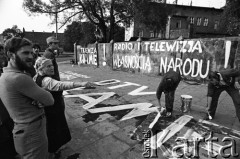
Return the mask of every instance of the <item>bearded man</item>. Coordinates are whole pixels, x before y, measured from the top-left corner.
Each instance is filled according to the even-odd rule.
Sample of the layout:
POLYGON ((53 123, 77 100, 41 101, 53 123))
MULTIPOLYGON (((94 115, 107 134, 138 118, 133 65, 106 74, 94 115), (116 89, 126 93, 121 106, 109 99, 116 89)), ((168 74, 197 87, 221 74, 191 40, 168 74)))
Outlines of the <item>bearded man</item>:
POLYGON ((0 78, 0 97, 10 116, 13 120, 14 124, 13 132, 14 145, 17 152, 22 159, 27 159, 31 158, 38 159, 48 159, 48 149, 47 151, 48 144, 46 132, 46 121, 43 107, 53 105, 54 100, 51 94, 47 91, 41 88, 35 83, 31 77, 27 72, 33 67, 33 53, 32 42, 24 38, 14 37, 7 40, 5 43, 4 49, 9 59, 8 66, 3 68, 3 72, 0 78), (40 103, 41 107, 35 103, 40 103))

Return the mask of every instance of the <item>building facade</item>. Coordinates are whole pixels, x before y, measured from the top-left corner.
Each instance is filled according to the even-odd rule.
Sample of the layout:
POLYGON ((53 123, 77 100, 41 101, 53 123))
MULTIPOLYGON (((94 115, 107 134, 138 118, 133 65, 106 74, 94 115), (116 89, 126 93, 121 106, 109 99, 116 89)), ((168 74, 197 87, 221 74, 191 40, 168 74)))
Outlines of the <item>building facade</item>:
POLYGON ((155 38, 162 39, 177 39, 178 37, 189 38, 219 37, 228 36, 220 27, 220 17, 223 12, 223 9, 210 8, 204 7, 191 6, 167 4, 167 5, 171 5, 172 10, 173 8, 172 14, 168 16, 168 20, 166 25, 166 29, 156 32, 154 32, 145 27, 136 20, 128 27, 126 27, 125 32, 125 41, 129 41, 133 37, 155 38))

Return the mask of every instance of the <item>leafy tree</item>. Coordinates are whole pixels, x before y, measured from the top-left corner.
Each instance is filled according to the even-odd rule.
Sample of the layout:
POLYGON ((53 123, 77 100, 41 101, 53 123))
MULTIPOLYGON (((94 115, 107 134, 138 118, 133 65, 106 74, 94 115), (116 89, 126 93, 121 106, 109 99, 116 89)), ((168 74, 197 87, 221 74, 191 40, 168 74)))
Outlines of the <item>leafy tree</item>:
POLYGON ((94 43, 96 40, 96 38, 94 34, 95 28, 95 26, 89 22, 72 22, 72 24, 68 25, 67 28, 64 33, 65 39, 67 43, 65 44, 66 50, 73 51, 73 44, 76 43, 79 45, 83 46, 87 46, 90 43, 94 43))
POLYGON ((113 34, 109 34, 109 37, 107 37, 107 32, 108 30, 113 33, 115 23, 123 23, 130 20, 132 16, 129 12, 129 0, 123 0, 119 1, 113 0, 83 0, 51 0, 47 3, 42 0, 24 0, 23 6, 25 10, 31 13, 38 13, 42 14, 42 13, 50 15, 54 15, 62 13, 64 15, 62 21, 63 25, 67 23, 73 16, 78 16, 79 21, 87 19, 99 29, 101 38, 101 41, 106 42, 112 39, 113 34), (67 13, 71 12, 71 14, 67 13))
POLYGON ((152 19, 155 21, 152 25, 159 24, 156 22, 161 22, 161 24, 167 22, 164 20, 160 20, 156 16, 153 16, 154 12, 158 13, 157 16, 163 16, 159 14, 162 13, 166 13, 163 11, 167 11, 167 9, 163 10, 152 5, 148 5, 149 0, 51 0, 47 3, 42 0, 24 0, 23 6, 25 10, 30 13, 54 15, 57 17, 61 12, 62 16, 63 14, 61 22, 63 26, 73 18, 71 17, 78 17, 79 21, 88 19, 87 20, 96 26, 97 28, 98 37, 101 37, 100 42, 108 42, 113 38, 115 30, 116 32, 115 26, 120 26, 120 24, 128 24, 132 22, 134 17, 137 12, 145 11, 143 15, 148 14, 152 15, 147 19, 149 20, 144 22, 149 25, 152 19), (154 11, 151 11, 151 7, 155 7, 154 11), (135 9, 141 5, 145 5, 137 9, 135 9))
POLYGON ((161 30, 165 30, 166 24, 168 19, 168 15, 172 14, 173 8, 171 5, 167 5, 166 3, 157 3, 151 2, 144 0, 135 0, 135 6, 136 10, 135 19, 137 19, 138 20, 140 24, 144 24, 144 27, 146 27, 155 32, 157 32, 161 30))
POLYGON ((223 14, 221 18, 221 23, 220 23, 222 28, 225 28, 230 35, 236 35, 240 34, 240 1, 238 0, 226 0, 226 5, 222 8, 224 9, 223 14))
POLYGON ((20 30, 17 25, 13 25, 13 27, 12 28, 8 28, 3 31, 2 34, 4 38, 4 41, 12 37, 24 37, 25 30, 23 27, 23 31, 20 30))

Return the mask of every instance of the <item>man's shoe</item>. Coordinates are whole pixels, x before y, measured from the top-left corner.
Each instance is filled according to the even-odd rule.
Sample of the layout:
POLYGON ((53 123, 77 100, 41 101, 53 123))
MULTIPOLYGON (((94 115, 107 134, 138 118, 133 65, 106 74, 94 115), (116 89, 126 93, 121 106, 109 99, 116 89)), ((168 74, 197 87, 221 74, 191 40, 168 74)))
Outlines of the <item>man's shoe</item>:
POLYGON ((212 120, 213 119, 213 115, 212 117, 209 113, 207 113, 204 118, 204 120, 212 120))

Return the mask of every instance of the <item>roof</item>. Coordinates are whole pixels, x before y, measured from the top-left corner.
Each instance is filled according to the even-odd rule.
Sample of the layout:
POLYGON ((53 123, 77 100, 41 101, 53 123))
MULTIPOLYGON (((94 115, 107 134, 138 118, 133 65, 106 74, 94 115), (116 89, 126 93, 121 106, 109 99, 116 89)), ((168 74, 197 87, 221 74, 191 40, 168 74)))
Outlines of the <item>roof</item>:
POLYGON ((196 6, 182 5, 170 4, 166 4, 177 8, 185 9, 184 8, 193 9, 197 9, 201 10, 199 9, 204 10, 213 10, 221 12, 224 10, 222 8, 218 9, 219 8, 209 7, 196 6))

